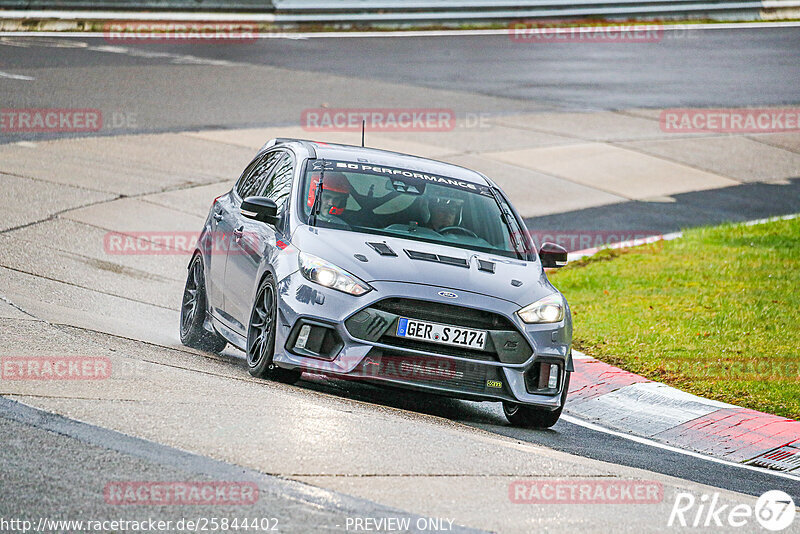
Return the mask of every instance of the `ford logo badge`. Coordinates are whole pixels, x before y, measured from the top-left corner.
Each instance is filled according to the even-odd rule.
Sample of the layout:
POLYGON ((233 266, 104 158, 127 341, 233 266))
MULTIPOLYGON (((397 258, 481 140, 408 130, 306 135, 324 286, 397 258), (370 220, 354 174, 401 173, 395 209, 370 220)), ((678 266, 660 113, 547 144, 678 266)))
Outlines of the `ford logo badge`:
POLYGON ((437 293, 439 295, 446 298, 452 298, 450 299, 458 298, 458 295, 454 293, 446 291, 441 291, 437 293))

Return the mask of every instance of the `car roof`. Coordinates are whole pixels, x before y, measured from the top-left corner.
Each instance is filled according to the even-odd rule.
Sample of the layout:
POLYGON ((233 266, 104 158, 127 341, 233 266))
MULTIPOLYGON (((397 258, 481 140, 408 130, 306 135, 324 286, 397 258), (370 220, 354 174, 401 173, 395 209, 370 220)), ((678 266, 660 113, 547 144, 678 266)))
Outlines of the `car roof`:
POLYGON ((268 142, 262 150, 276 146, 293 143, 300 143, 319 159, 325 159, 366 163, 374 165, 383 165, 455 178, 472 183, 483 185, 491 185, 483 175, 475 171, 453 164, 416 156, 374 148, 299 139, 277 138, 268 142))

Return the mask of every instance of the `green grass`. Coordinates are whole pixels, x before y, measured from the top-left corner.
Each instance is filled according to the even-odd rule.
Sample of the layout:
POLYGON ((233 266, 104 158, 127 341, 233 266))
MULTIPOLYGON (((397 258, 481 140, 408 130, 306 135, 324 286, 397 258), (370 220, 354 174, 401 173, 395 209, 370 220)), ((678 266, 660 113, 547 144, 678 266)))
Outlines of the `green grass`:
POLYGON ((800 218, 750 226, 729 225, 685 231, 682 239, 624 250, 607 250, 549 275, 553 283, 565 294, 573 311, 575 346, 590 355, 614 365, 702 396, 795 419, 800 416, 800 218))

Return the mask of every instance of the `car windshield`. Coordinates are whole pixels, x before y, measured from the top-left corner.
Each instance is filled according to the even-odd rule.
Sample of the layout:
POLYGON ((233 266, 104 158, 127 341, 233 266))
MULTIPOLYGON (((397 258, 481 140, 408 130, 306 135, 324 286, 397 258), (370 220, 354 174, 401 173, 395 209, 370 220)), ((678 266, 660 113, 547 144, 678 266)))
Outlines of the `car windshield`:
POLYGON ((313 160, 307 167, 301 198, 306 219, 312 224, 323 227, 398 237, 485 252, 516 258, 524 257, 524 247, 519 241, 521 231, 504 200, 488 187, 454 178, 416 171, 356 162, 321 160, 313 160), (317 199, 320 177, 322 177, 322 193, 317 199))

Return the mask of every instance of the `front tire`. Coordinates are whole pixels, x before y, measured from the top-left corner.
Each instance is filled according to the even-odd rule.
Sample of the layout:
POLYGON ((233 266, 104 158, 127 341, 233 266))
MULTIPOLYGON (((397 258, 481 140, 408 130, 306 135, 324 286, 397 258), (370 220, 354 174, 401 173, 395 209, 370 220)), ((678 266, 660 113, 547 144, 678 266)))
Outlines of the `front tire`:
POLYGON ((521 427, 543 429, 549 428, 556 424, 563 410, 568 392, 571 372, 565 373, 565 381, 563 391, 561 397, 561 406, 557 409, 553 411, 547 411, 539 408, 507 402, 503 402, 503 410, 506 417, 512 425, 521 427))
POLYGON ((297 369, 284 369, 277 366, 273 363, 277 317, 277 292, 274 280, 271 274, 267 274, 259 287, 251 315, 247 340, 247 358, 248 370, 251 375, 258 378, 264 378, 290 384, 297 382, 301 378, 302 371, 297 369))
POLYGON ((219 353, 226 347, 227 341, 221 336, 215 332, 209 332, 204 327, 207 311, 207 299, 204 278, 204 271, 202 257, 198 254, 193 259, 190 265, 182 301, 180 323, 180 339, 184 345, 204 351, 219 353))

